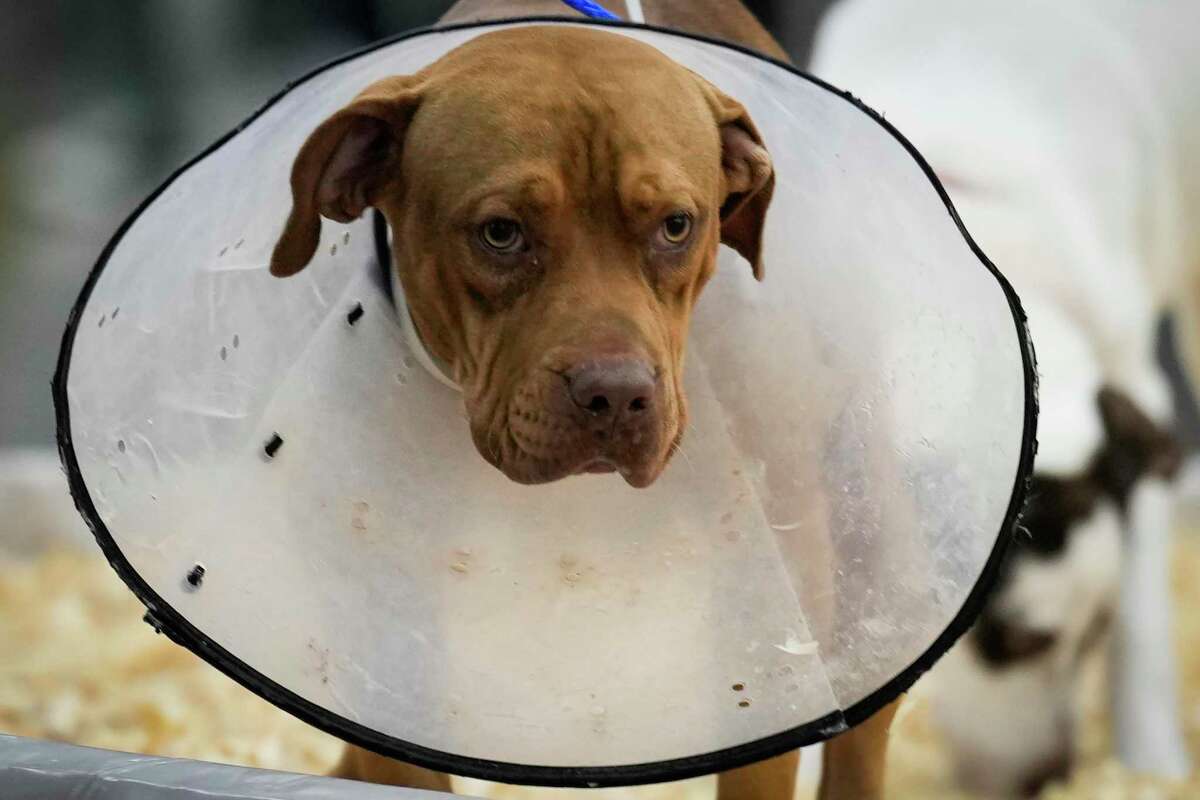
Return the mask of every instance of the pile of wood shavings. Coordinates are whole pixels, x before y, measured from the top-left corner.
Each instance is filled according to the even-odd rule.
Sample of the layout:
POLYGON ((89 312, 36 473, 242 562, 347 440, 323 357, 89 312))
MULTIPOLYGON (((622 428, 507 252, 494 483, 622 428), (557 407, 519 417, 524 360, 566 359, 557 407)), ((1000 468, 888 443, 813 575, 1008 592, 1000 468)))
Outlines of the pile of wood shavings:
POLYGON ((0 564, 0 689, 0 730, 17 735, 125 751, 313 773, 325 772, 340 754, 340 743, 274 708, 152 629, 141 620, 143 608, 97 553, 53 552, 31 560, 0 564))
MULTIPOLYGON (((141 622, 142 608, 100 558, 88 552, 57 551, 34 559, 0 562, 0 711, 0 732, 112 749, 320 774, 337 760, 342 744, 267 704, 141 622)), ((894 732, 889 769, 889 797, 899 800, 973 800, 951 786, 949 762, 931 725, 926 700, 929 688, 918 685, 901 711, 894 732)), ((1166 800, 1200 796, 1200 778, 1185 786, 1156 782, 1129 774, 1111 759, 1098 672, 1094 706, 1084 738, 1082 763, 1069 784, 1048 787, 1043 800, 1166 800)), ((1182 537, 1175 561, 1175 587, 1180 609, 1176 619, 1184 685, 1184 715, 1193 752, 1200 764, 1200 619, 1192 611, 1200 602, 1200 535, 1182 537)), ((714 782, 711 778, 632 790, 584 791, 577 794, 592 800, 699 800, 712 797, 714 782)), ((574 791, 524 789, 459 780, 455 788, 462 793, 504 800, 541 800, 578 796, 574 791)))

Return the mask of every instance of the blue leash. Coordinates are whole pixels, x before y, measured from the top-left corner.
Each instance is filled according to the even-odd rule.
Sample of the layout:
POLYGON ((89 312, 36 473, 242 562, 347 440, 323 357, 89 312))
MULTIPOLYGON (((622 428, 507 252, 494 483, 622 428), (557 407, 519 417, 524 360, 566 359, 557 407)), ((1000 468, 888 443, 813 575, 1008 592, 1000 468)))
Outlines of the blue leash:
POLYGON ((592 19, 609 20, 615 21, 621 19, 618 17, 597 4, 588 0, 562 0, 564 4, 592 19))

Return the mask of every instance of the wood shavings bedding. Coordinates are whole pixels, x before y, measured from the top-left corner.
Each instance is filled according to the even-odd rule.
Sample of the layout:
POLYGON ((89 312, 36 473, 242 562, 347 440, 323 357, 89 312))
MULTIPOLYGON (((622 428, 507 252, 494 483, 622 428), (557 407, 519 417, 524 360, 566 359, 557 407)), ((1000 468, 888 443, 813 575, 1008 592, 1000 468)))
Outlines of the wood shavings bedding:
MULTIPOLYGON (((267 704, 141 622, 142 608, 101 559, 90 552, 56 551, 27 560, 0 561, 0 730, 22 736, 67 741, 87 746, 320 774, 337 760, 342 744, 267 704)), ((928 800, 972 800, 951 785, 948 760, 931 725, 926 700, 930 688, 918 685, 901 711, 894 729, 889 770, 890 798, 928 800)), ((1097 673, 1081 765, 1068 785, 1050 786, 1043 794, 1044 800, 1169 800, 1200 797, 1200 777, 1184 787, 1132 776, 1107 756, 1109 744, 1102 708, 1102 683, 1097 673)), ((1178 632, 1189 740, 1200 764, 1200 618, 1190 612, 1200 601, 1200 535, 1182 537, 1175 558, 1178 632)), ((646 788, 574 792, 487 785, 476 781, 459 781, 455 788, 462 793, 506 800, 545 800, 579 795, 594 800, 699 800, 712 797, 714 780, 706 779, 646 788)))
POLYGON ((335 761, 340 749, 338 742, 281 712, 217 672, 195 656, 156 634, 142 621, 142 606, 97 555, 56 551, 30 561, 9 563, 0 572, 0 715, 0 729, 14 734, 119 750, 306 772, 322 772, 335 761))

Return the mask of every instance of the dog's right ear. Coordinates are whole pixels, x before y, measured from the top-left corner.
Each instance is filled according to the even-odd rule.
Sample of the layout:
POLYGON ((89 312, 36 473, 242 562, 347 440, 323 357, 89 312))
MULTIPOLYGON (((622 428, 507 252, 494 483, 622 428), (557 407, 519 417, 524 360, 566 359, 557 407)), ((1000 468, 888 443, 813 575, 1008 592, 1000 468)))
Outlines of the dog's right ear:
POLYGON ((404 133, 420 101, 422 82, 419 76, 397 76, 383 79, 369 86, 348 105, 331 116, 309 135, 295 159, 291 175, 292 209, 272 255, 270 272, 277 277, 290 276, 302 270, 313 257, 319 242, 322 216, 340 222, 348 222, 358 218, 366 208, 374 204, 385 186, 397 177, 404 133))

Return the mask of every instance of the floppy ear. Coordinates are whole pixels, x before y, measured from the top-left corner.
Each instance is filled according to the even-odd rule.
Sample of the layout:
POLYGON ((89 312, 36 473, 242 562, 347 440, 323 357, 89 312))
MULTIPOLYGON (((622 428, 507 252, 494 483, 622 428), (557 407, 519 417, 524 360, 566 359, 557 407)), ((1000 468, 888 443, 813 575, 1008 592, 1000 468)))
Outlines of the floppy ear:
POLYGON ((1112 495, 1122 502, 1140 478, 1148 474, 1170 479, 1176 474, 1182 460, 1181 450, 1172 432, 1163 429, 1152 420, 1124 393, 1107 386, 1099 391, 1097 402, 1106 435, 1105 445, 1095 466, 1098 479, 1112 495))
POLYGON ((405 131, 419 102, 420 86, 417 76, 397 76, 381 80, 368 87, 351 103, 331 116, 309 135, 294 161, 291 177, 292 209, 272 255, 270 271, 279 278, 297 273, 309 263, 319 243, 322 216, 340 222, 349 222, 359 217, 367 207, 373 205, 388 182, 395 179, 405 131))
POLYGON ((772 160, 755 125, 742 105, 708 84, 710 99, 719 125, 724 179, 724 196, 721 208, 721 230, 722 242, 734 248, 751 264, 755 278, 761 281, 765 272, 761 257, 762 237, 767 212, 773 193, 775 177, 772 160))

